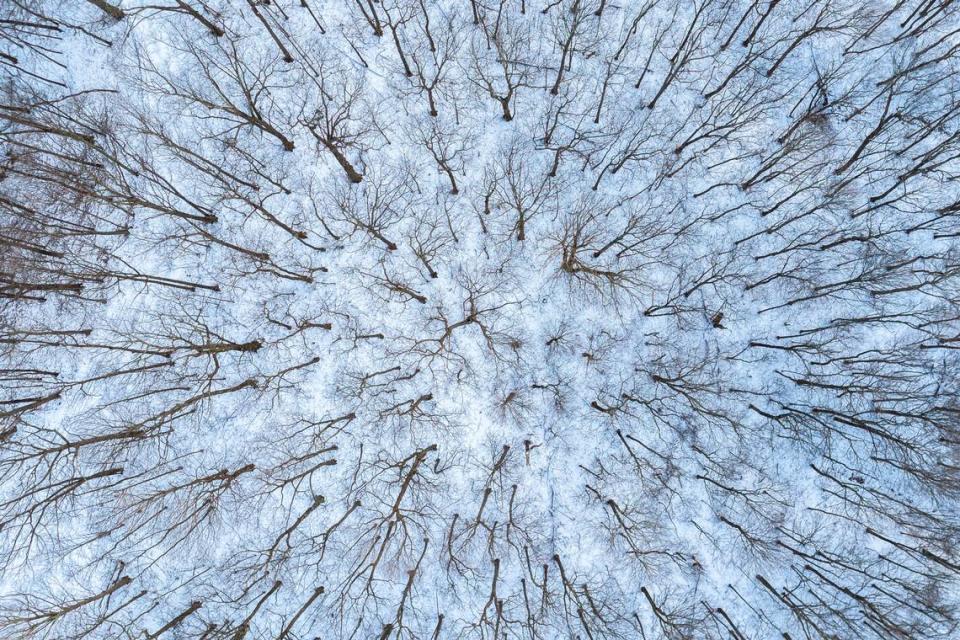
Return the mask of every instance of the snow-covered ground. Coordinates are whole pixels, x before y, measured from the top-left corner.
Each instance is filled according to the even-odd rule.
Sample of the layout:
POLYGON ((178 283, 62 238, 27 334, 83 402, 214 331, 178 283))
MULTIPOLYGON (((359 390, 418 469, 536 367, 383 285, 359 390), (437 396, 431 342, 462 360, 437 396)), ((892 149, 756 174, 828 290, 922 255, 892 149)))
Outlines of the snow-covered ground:
POLYGON ((759 0, 535 0, 4 0, 0 13, 0 638, 391 639, 956 639, 960 534, 960 368, 960 187, 960 9, 948 1, 759 0))

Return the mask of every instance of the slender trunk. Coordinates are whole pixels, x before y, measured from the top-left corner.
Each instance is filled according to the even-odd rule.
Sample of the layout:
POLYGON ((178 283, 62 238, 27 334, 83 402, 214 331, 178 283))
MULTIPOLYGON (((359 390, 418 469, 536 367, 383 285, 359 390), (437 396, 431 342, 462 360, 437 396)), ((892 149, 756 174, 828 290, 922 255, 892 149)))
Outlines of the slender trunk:
POLYGON ((360 183, 363 178, 362 174, 358 173, 350 162, 336 146, 324 139, 321 139, 322 144, 329 150, 343 169, 351 183, 360 183))
POLYGON ((117 21, 122 20, 125 16, 124 10, 103 0, 86 0, 88 3, 93 5, 117 21))
POLYGON ((503 113, 502 117, 504 121, 511 121, 513 118, 510 108, 509 101, 509 97, 503 98, 498 97, 497 99, 500 103, 503 113))
POLYGON ((293 62, 293 58, 291 54, 273 30, 269 23, 261 13, 253 0, 248 0, 248 3, 254 14, 264 26, 268 32, 268 33, 277 45, 281 52, 284 62, 289 63, 293 62))
POLYGON ((220 37, 224 35, 224 31, 218 26, 209 20, 198 11, 182 0, 177 0, 177 5, 202 24, 216 37, 220 37))

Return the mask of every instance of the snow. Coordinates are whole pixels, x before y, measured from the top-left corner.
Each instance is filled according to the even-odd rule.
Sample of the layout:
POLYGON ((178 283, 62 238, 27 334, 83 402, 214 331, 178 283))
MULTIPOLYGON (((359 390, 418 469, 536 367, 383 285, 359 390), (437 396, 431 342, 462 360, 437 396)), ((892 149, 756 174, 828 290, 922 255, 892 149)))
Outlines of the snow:
POLYGON ((4 102, 65 129, 93 131, 94 145, 19 124, 0 106, 0 282, 84 282, 84 296, 47 292, 39 302, 4 291, 1 432, 0 509, 0 637, 21 638, 522 638, 956 638, 958 518, 957 257, 957 8, 945 3, 774 2, 427 1, 274 0, 255 4, 294 59, 290 64, 248 2, 183 0, 227 32, 219 39, 177 5, 118 2, 126 17, 115 22, 90 3, 22 0, 0 9, 0 18, 23 20, 28 7, 62 25, 54 63, 0 30, 23 63, 2 68, 4 102), (443 60, 433 118, 417 75, 408 78, 398 49, 429 83, 443 60), (129 227, 128 234, 60 233, 57 219, 101 230, 129 227), (22 235, 65 256, 41 258, 8 239, 22 235), (423 142, 431 136, 450 154, 445 169, 423 142), (23 412, 24 399, 55 394, 59 398, 23 412), (383 25, 382 37, 363 18, 373 10, 383 25), (829 27, 804 36, 822 14, 829 27), (509 85, 512 121, 501 118, 509 85), (348 182, 344 161, 364 178, 348 182), (32 379, 23 368, 57 372, 32 379), (38 97, 66 97, 54 109, 38 97), (60 78, 64 88, 26 72, 60 78))

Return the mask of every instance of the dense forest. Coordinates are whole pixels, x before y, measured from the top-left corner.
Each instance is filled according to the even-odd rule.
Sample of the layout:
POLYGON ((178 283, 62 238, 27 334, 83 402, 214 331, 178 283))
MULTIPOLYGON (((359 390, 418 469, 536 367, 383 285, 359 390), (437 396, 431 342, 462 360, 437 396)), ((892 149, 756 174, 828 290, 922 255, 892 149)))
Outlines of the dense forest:
POLYGON ((960 3, 936 0, 0 0, 0 638, 14 640, 563 640, 956 640, 960 627, 960 3))

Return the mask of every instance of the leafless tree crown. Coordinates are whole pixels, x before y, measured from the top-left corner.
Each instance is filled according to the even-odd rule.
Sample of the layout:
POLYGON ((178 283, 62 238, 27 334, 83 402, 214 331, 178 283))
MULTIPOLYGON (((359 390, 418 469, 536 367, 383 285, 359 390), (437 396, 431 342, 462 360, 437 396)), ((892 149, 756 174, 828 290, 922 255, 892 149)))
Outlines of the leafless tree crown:
POLYGON ((0 0, 0 639, 7 640, 554 640, 956 640, 960 627, 960 2, 925 0, 0 0))

